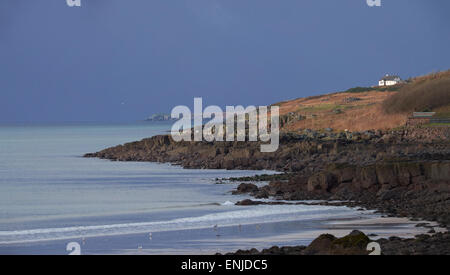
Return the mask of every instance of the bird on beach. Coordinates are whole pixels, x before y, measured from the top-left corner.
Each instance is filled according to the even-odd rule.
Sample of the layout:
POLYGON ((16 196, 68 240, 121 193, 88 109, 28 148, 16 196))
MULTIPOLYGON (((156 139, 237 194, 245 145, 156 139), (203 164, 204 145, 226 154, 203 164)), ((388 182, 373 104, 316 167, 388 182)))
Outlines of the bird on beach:
POLYGON ((149 233, 149 240, 152 240, 152 233, 149 233))
POLYGON ((213 226, 214 231, 217 231, 218 229, 218 225, 217 224, 213 226))

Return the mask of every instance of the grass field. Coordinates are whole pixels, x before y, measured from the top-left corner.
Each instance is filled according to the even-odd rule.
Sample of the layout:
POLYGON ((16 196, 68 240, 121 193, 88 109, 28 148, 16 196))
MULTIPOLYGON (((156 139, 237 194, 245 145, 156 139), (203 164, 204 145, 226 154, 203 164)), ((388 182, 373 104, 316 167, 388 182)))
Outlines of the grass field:
POLYGON ((280 116, 302 117, 299 119, 293 119, 283 124, 282 130, 289 131, 294 131, 308 128, 318 130, 329 128, 338 131, 346 130, 353 131, 361 131, 375 129, 392 129, 404 126, 412 111, 426 111, 427 108, 436 112, 436 118, 450 118, 450 71, 436 73, 412 79, 409 83, 400 85, 394 89, 400 91, 381 90, 376 87, 370 90, 370 88, 348 89, 352 92, 341 92, 296 99, 273 104, 280 107, 280 116))

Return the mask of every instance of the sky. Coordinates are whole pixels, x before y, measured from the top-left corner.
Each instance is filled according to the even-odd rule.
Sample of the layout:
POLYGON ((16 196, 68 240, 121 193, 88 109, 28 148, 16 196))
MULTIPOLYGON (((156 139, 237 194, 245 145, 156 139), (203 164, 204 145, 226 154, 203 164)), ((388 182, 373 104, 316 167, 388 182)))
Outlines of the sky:
POLYGON ((344 90, 352 87, 376 85, 378 80, 387 73, 399 75, 404 78, 450 69, 450 0, 382 0, 382 7, 369 7, 365 0, 104 0, 81 0, 82 7, 68 7, 65 0, 0 0, 0 122, 121 122, 142 120, 154 113, 169 113, 176 105, 186 105, 193 109, 193 97, 202 97, 204 106, 266 105, 290 99, 344 90))

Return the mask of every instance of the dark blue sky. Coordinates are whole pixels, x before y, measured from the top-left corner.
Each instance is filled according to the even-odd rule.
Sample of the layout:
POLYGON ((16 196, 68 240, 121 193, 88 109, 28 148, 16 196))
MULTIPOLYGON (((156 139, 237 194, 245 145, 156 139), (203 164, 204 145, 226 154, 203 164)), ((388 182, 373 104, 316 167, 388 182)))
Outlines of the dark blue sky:
POLYGON ((83 8, 69 8, 63 0, 0 0, 0 122, 89 121, 136 121, 158 112, 170 112, 171 108, 179 104, 193 106, 193 96, 202 96, 206 105, 264 105, 288 99, 342 90, 356 86, 374 85, 384 73, 395 73, 405 78, 450 68, 450 0, 382 0, 382 7, 368 7, 365 0, 92 0, 82 0, 83 8))

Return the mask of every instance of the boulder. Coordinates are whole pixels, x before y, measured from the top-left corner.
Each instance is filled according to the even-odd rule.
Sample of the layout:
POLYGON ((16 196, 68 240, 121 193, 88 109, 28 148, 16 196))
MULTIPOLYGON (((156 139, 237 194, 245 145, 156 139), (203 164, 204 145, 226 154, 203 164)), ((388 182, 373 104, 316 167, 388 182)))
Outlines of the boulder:
POLYGON ((368 244, 370 243, 370 240, 364 233, 357 230, 354 230, 348 235, 341 238, 337 238, 332 235, 326 234, 321 235, 310 244, 307 248, 303 250, 302 254, 307 255, 368 255, 369 253, 366 249, 368 244))
POLYGON ((240 206, 244 206, 257 205, 264 204, 264 202, 249 200, 251 199, 246 199, 241 201, 240 201, 235 204, 236 205, 240 206))
POLYGON ((335 241, 336 237, 330 234, 322 234, 311 243, 303 252, 303 254, 308 255, 317 255, 324 254, 322 255, 328 254, 332 246, 333 241, 335 241))
POLYGON ((258 190, 258 188, 255 184, 243 183, 239 185, 236 190, 231 193, 235 195, 238 194, 243 194, 257 192, 258 190))
POLYGON ((370 239, 362 232, 357 230, 354 230, 348 235, 344 237, 337 239, 332 242, 332 246, 329 254, 336 255, 367 255, 370 253, 366 250, 369 243, 370 243, 370 239))

